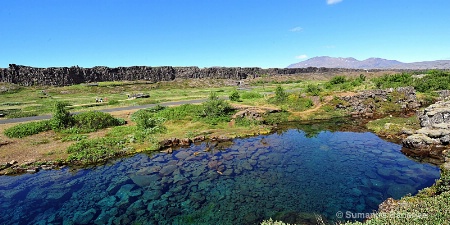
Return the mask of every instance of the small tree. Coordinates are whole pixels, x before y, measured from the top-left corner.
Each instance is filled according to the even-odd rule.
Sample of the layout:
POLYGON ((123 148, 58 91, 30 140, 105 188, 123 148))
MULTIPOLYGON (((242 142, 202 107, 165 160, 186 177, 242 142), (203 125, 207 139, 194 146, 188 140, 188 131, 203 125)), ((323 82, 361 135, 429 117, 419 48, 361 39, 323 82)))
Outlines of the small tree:
POLYGON ((133 112, 132 119, 135 123, 136 122, 138 130, 143 131, 149 133, 161 133, 165 131, 166 129, 163 125, 163 124, 166 120, 165 118, 159 117, 154 117, 153 113, 152 113, 147 110, 141 109, 134 113, 133 112))
POLYGON ((278 86, 275 91, 275 98, 277 102, 277 103, 281 103, 285 101, 287 97, 287 95, 284 89, 280 86, 278 86))
POLYGON ((234 90, 229 97, 230 100, 233 101, 240 101, 240 95, 237 90, 234 90))
POLYGON ((69 127, 73 125, 73 119, 68 110, 66 109, 67 103, 59 102, 55 102, 53 110, 53 116, 51 120, 51 126, 53 130, 60 130, 69 127))
POLYGON ((217 94, 215 92, 211 92, 211 93, 207 101, 202 104, 203 106, 203 110, 201 114, 201 116, 210 118, 226 116, 227 115, 233 110, 229 103, 223 100, 218 98, 217 94))
POLYGON ((262 74, 261 77, 262 78, 263 90, 265 90, 265 86, 266 80, 265 82, 266 78, 268 78, 269 75, 267 74, 262 74))
POLYGON ((308 84, 306 89, 306 93, 307 92, 314 96, 318 96, 319 95, 321 90, 320 89, 318 85, 308 84))

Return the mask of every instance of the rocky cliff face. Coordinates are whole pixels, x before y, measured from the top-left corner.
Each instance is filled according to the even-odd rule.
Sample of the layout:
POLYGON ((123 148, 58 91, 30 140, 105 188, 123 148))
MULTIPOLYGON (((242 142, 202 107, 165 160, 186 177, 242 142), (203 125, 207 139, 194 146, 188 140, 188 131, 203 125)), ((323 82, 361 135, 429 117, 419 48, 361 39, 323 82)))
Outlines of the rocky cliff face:
POLYGON ((237 80, 244 79, 251 77, 257 77, 263 74, 274 75, 286 75, 308 73, 343 72, 354 71, 360 71, 351 69, 340 69, 318 68, 311 67, 307 68, 279 68, 263 69, 259 68, 221 67, 204 68, 192 67, 172 67, 168 66, 162 67, 154 67, 140 66, 111 68, 107 67, 82 68, 77 66, 71 67, 61 67, 39 68, 10 64, 8 69, 0 69, 0 82, 12 83, 25 86, 42 85, 63 86, 83 83, 107 81, 116 81, 125 80, 129 81, 138 80, 144 80, 153 82, 173 80, 177 78, 185 79, 198 78, 233 79, 237 80))

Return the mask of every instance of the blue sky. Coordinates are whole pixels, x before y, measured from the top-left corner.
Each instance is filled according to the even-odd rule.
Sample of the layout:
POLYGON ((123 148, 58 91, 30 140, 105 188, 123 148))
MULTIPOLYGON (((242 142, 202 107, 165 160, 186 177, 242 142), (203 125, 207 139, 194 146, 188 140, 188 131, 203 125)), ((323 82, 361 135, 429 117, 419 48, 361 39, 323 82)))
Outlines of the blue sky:
POLYGON ((371 57, 379 57, 407 62, 446 59, 450 59, 450 1, 445 0, 241 0, 47 0, 1 0, 0 5, 0 67, 5 68, 11 63, 40 67, 79 65, 84 68, 100 65, 112 67, 138 65, 157 66, 190 66, 209 67, 214 66, 267 67, 282 67, 316 56, 353 57, 361 60, 371 57))

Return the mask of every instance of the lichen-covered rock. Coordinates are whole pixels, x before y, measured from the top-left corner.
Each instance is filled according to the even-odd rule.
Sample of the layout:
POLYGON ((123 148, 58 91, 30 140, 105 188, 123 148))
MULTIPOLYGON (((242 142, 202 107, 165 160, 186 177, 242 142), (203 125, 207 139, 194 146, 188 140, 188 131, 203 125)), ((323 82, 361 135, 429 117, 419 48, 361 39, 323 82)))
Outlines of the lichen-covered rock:
MULTIPOLYGON (((420 121, 421 128, 406 138, 402 142, 404 147, 411 149, 414 149, 422 155, 424 154, 423 150, 432 150, 434 147, 445 146, 449 145, 450 139, 450 101, 440 101, 418 112, 418 117, 420 121)), ((413 151, 407 151, 410 152, 415 152, 413 151)))
POLYGON ((403 146, 405 147, 414 149, 415 148, 422 149, 426 148, 430 145, 440 143, 436 140, 431 138, 424 134, 414 134, 409 136, 402 141, 403 146))
POLYGON ((383 90, 379 89, 373 90, 368 90, 362 91, 355 95, 348 96, 344 96, 339 99, 345 101, 345 105, 340 103, 335 108, 348 109, 353 117, 361 117, 361 116, 369 118, 373 117, 377 110, 379 110, 376 105, 380 102, 392 102, 396 104, 400 105, 400 109, 405 111, 417 109, 421 106, 420 102, 417 100, 416 95, 415 89, 412 87, 401 87, 396 89, 392 88, 383 90))
POLYGON ((447 127, 447 129, 450 122, 450 101, 441 101, 431 105, 418 113, 419 120, 422 127, 427 127, 431 128, 439 124, 444 124, 440 126, 442 126, 447 127))

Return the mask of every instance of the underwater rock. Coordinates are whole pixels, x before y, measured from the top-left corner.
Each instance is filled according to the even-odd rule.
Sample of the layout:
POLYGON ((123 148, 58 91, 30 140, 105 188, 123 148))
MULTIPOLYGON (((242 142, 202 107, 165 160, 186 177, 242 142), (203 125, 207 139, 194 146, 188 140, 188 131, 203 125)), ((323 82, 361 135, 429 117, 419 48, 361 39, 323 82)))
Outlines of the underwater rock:
POLYGON ((243 169, 248 170, 252 170, 253 169, 252 165, 249 165, 251 164, 247 161, 246 161, 242 163, 241 166, 243 169))
POLYGON ((145 187, 150 185, 152 183, 150 179, 147 179, 151 176, 141 175, 131 175, 130 177, 135 184, 141 187, 145 187))
POLYGON ((159 190, 148 190, 143 193, 142 197, 144 201, 152 201, 158 199, 162 194, 163 193, 159 190))
POLYGON ((113 196, 109 196, 104 198, 98 202, 97 201, 97 205, 102 206, 100 207, 111 208, 116 202, 116 198, 113 196))
POLYGON ((392 171, 390 169, 382 167, 378 167, 377 172, 380 175, 384 177, 388 177, 391 176, 392 171))
POLYGON ((381 181, 374 179, 370 179, 371 185, 372 185, 371 187, 376 190, 380 190, 378 191, 384 190, 385 186, 385 184, 381 181))
POLYGON ((233 174, 233 169, 229 168, 230 169, 226 169, 223 173, 222 171, 222 175, 229 176, 233 174))
POLYGON ((177 168, 177 166, 175 165, 169 165, 162 167, 162 169, 158 172, 163 176, 167 176, 173 173, 177 168))
POLYGON ((96 213, 96 210, 94 209, 89 209, 88 211, 84 212, 76 212, 74 215, 74 222, 77 224, 89 224, 90 222, 93 218, 96 213))
POLYGON ((202 203, 206 200, 205 196, 198 192, 194 192, 189 195, 189 199, 193 202, 202 203))
POLYGON ((125 184, 127 185, 123 185, 116 194, 116 195, 119 199, 118 203, 116 204, 119 206, 130 203, 129 202, 129 198, 141 195, 142 193, 141 189, 131 190, 136 186, 133 184, 125 184))
POLYGON ((129 215, 137 211, 139 211, 145 208, 144 205, 143 200, 138 200, 136 201, 129 206, 126 211, 127 212, 125 213, 129 215))
POLYGON ((387 193, 389 196, 395 199, 399 199, 404 196, 408 194, 414 194, 416 191, 412 186, 404 184, 400 185, 393 185, 388 188, 387 193))
POLYGON ((369 196, 371 197, 367 197, 365 200, 366 203, 370 208, 377 209, 379 204, 382 203, 380 202, 382 201, 377 198, 373 196, 369 196))
POLYGON ((362 195, 362 191, 357 188, 354 188, 350 189, 350 194, 356 197, 358 197, 362 195))
POLYGON ((178 151, 180 152, 176 153, 175 157, 181 160, 183 160, 190 156, 190 154, 188 152, 184 151, 178 151))
POLYGON ((203 167, 197 167, 196 169, 195 167, 195 171, 194 169, 191 174, 192 174, 192 178, 190 178, 194 181, 198 181, 201 180, 201 175, 205 172, 205 168, 203 167))
POLYGON ((209 164, 207 164, 209 169, 217 169, 218 165, 218 161, 216 160, 212 160, 207 163, 209 164))
POLYGON ((117 208, 113 208, 109 210, 102 210, 102 211, 99 216, 95 219, 94 223, 98 225, 108 224, 112 224, 111 223, 114 218, 114 216, 116 216, 118 212, 117 208))

